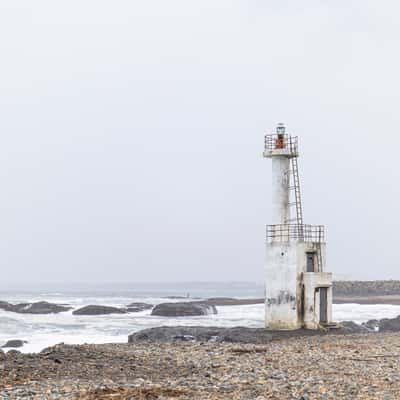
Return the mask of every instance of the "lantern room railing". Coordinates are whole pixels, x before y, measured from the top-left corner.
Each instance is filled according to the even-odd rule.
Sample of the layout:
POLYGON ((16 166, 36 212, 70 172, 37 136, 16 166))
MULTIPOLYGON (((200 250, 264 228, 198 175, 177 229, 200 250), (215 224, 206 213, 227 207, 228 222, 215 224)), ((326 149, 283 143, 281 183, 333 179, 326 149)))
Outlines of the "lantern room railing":
POLYGON ((314 225, 282 224, 276 225, 267 225, 266 229, 267 241, 270 242, 302 241, 307 242, 321 243, 325 242, 325 231, 323 225, 314 225))
POLYGON ((274 134, 270 135, 265 135, 265 154, 267 154, 281 150, 282 151, 286 151, 294 157, 298 157, 298 137, 293 137, 286 134, 274 134))

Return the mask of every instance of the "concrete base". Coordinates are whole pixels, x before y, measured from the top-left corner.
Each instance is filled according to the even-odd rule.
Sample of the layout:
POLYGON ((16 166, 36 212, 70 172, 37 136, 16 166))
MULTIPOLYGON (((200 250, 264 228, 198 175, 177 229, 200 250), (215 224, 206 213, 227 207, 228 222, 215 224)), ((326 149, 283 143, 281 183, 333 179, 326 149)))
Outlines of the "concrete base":
POLYGON ((330 323, 332 319, 332 274, 322 272, 325 264, 325 243, 290 241, 266 243, 266 286, 265 327, 272 330, 293 330, 302 328, 315 329, 320 328, 320 297, 319 292, 320 288, 325 288, 320 293, 327 293, 326 304, 326 322, 330 323), (315 265, 315 272, 307 272, 307 254, 318 252, 318 261, 315 265))
POLYGON ((302 322, 299 318, 298 289, 298 270, 297 272, 298 247, 296 242, 281 242, 277 243, 272 243, 268 244, 266 254, 266 305, 265 324, 268 329, 298 329, 302 327, 302 322))

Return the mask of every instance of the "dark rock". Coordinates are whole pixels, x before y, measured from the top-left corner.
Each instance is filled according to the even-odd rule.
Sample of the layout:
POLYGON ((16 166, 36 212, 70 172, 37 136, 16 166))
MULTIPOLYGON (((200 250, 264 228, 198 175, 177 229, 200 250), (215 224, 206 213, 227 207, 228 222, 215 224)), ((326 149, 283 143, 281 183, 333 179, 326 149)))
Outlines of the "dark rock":
POLYGON ((7 311, 24 314, 47 314, 58 313, 67 311, 71 309, 71 307, 67 307, 62 305, 55 304, 44 301, 32 303, 22 303, 14 305, 4 301, 0 301, 0 309, 7 311))
POLYGON ((4 310, 5 311, 13 311, 13 307, 14 307, 13 305, 9 303, 4 301, 0 301, 0 309, 4 310))
POLYGON ((179 326, 175 327, 158 327, 141 330, 141 331, 134 333, 128 337, 128 342, 130 343, 138 341, 167 342, 173 342, 182 338, 189 337, 193 340, 206 342, 219 335, 221 331, 221 328, 205 327, 188 327, 179 326))
POLYGON ((196 338, 194 336, 188 335, 178 335, 173 337, 173 341, 179 341, 192 342, 196 341, 196 338))
POLYGON ((56 304, 54 304, 44 301, 40 301, 42 302, 30 303, 29 303, 23 306, 19 305, 18 306, 19 310, 15 312, 33 314, 49 314, 63 312, 67 311, 72 309, 72 307, 68 307, 56 304))
POLYGON ((23 340, 15 339, 17 340, 10 340, 6 342, 6 344, 1 347, 5 348, 18 348, 23 347, 24 344, 28 343, 27 341, 23 340))
POLYGON ((0 349, 0 361, 4 361, 6 359, 6 355, 3 350, 0 349))
POLYGON ((372 319, 374 320, 370 320, 362 324, 362 325, 370 331, 374 332, 379 330, 379 327, 380 321, 376 319, 372 319))
POLYGON ((341 321, 340 324, 343 330, 349 333, 365 333, 369 331, 365 326, 358 324, 353 321, 341 321))
POLYGON ((219 340, 217 337, 217 341, 227 342, 234 343, 256 343, 260 344, 268 342, 272 340, 273 334, 267 330, 262 328, 233 327, 221 332, 219 340))
POLYGON ((8 351, 6 355, 7 358, 18 358, 22 353, 20 351, 13 349, 9 351, 8 351))
POLYGON ((382 332, 389 331, 396 332, 400 331, 400 316, 395 317, 397 318, 393 318, 391 319, 387 318, 379 320, 379 331, 382 332))
POLYGON ((153 308, 151 315, 160 316, 172 317, 195 316, 201 316, 213 314, 217 314, 217 310, 215 306, 207 304, 190 302, 180 302, 178 303, 164 303, 160 304, 153 308))
POLYGON ((253 328, 237 327, 231 328, 209 327, 181 327, 159 327, 147 329, 137 332, 129 336, 128 342, 133 343, 139 341, 164 342, 186 341, 209 342, 249 343, 258 344, 262 344, 271 341, 273 336, 268 330, 261 328, 253 328))
POLYGON ((118 314, 123 314, 127 313, 127 310, 125 309, 114 307, 98 305, 89 305, 84 307, 83 307, 74 311, 73 312, 74 315, 82 315, 93 316, 97 315, 118 314))
POLYGON ((152 309, 154 306, 150 304, 137 302, 136 303, 132 303, 128 305, 127 306, 127 311, 130 312, 139 312, 152 309))
POLYGON ((378 320, 376 319, 370 320, 364 323, 363 324, 363 325, 368 331, 377 332, 377 331, 382 332, 388 331, 389 332, 399 332, 400 330, 400 315, 394 318, 386 318, 378 320))

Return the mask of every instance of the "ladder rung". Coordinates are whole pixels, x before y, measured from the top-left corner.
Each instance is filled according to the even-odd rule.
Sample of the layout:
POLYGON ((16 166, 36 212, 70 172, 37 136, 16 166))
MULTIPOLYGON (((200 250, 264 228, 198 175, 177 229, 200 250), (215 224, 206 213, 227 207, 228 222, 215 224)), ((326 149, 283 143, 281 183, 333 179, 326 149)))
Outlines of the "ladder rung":
POLYGON ((303 224, 302 207, 301 201, 300 184, 298 168, 298 163, 297 158, 291 158, 291 168, 289 168, 288 173, 290 174, 292 181, 292 186, 288 186, 289 190, 294 190, 294 202, 289 202, 289 206, 296 206, 296 218, 288 219, 285 223, 294 222, 301 225, 303 224))

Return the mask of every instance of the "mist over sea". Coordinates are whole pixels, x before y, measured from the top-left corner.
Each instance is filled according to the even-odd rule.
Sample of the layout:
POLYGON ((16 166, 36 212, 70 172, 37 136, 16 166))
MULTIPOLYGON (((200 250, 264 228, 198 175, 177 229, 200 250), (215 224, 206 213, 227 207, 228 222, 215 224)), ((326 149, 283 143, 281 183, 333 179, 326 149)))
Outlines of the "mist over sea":
MULTIPOLYGON (((171 318, 151 316, 151 310, 136 313, 95 316, 72 316, 72 310, 58 314, 41 315, 19 314, 0 310, 0 345, 11 339, 23 339, 29 342, 20 350, 24 352, 37 352, 46 347, 62 342, 70 344, 93 343, 126 342, 129 334, 142 329, 164 325, 240 326, 263 327, 264 309, 263 303, 254 305, 218 306, 218 314, 199 317, 171 318)), ((189 296, 188 301, 198 298, 223 297, 258 298, 263 297, 264 286, 253 283, 242 283, 234 282, 222 283, 208 282, 196 283, 133 284, 115 284, 99 285, 81 284, 68 287, 57 285, 49 285, 33 288, 19 288, 0 290, 0 299, 12 303, 44 301, 61 304, 67 304, 76 309, 86 305, 93 304, 123 307, 133 302, 143 302, 155 305, 163 302, 184 301, 186 299, 168 299, 167 296, 189 296)), ((400 305, 372 305, 342 304, 333 306, 334 321, 352 320, 359 323, 375 318, 394 317, 400 314, 400 305)))

